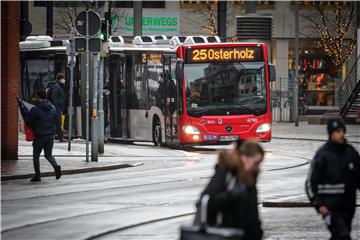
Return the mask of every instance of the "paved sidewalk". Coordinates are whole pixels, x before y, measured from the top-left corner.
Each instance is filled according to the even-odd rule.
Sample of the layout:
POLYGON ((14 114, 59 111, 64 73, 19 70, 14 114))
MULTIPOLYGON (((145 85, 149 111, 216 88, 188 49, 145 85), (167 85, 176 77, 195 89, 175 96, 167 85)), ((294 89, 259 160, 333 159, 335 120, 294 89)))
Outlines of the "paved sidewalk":
MULTIPOLYGON (((86 150, 85 140, 75 139, 72 143, 72 152, 67 151, 68 143, 59 143, 55 140, 53 155, 58 163, 58 164, 62 166, 62 171, 64 175, 99 171, 113 170, 122 168, 135 167, 143 164, 143 162, 156 159, 160 157, 167 157, 171 156, 176 157, 183 157, 186 155, 184 151, 159 148, 153 148, 151 144, 135 145, 119 144, 105 143, 105 154, 99 154, 98 162, 91 162, 91 153, 90 151, 89 162, 85 162, 86 158, 85 154, 86 150)), ((24 135, 20 133, 19 138, 19 160, 15 161, 1 161, 1 180, 9 180, 29 178, 34 174, 32 159, 32 142, 25 142, 24 135)), ((43 152, 40 158, 40 163, 42 176, 53 176, 54 174, 51 166, 44 157, 43 152)))
MULTIPOLYGON (((272 137, 276 139, 294 139, 315 140, 321 140, 326 141, 328 138, 327 130, 326 129, 326 125, 311 125, 306 122, 299 122, 299 126, 297 127, 294 126, 294 123, 273 123, 273 128, 272 137)), ((355 125, 347 125, 347 138, 349 142, 353 143, 360 144, 360 124, 355 125)))
MULTIPOLYGON (((53 153, 58 163, 62 166, 63 174, 69 174, 82 173, 94 171, 98 171, 113 170, 121 168, 133 167, 141 165, 144 161, 154 159, 161 157, 186 157, 186 151, 164 148, 154 148, 152 144, 133 145, 109 143, 105 143, 105 154, 99 155, 98 162, 85 162, 85 141, 77 139, 72 141, 72 151, 68 153, 67 149, 68 143, 61 143, 55 142, 53 153)), ((1 179, 5 180, 29 178, 33 175, 32 154, 32 142, 25 141, 24 136, 21 132, 19 138, 19 161, 1 161, 1 179)), ((273 123, 273 139, 292 139, 307 140, 326 141, 327 137, 326 126, 322 125, 310 125, 306 122, 300 122, 299 127, 294 127, 294 123, 273 123)), ((353 144, 356 149, 360 151, 360 125, 347 125, 347 136, 349 141, 353 144)), ((53 176, 53 170, 42 155, 40 159, 41 163, 41 171, 44 176, 53 176)))

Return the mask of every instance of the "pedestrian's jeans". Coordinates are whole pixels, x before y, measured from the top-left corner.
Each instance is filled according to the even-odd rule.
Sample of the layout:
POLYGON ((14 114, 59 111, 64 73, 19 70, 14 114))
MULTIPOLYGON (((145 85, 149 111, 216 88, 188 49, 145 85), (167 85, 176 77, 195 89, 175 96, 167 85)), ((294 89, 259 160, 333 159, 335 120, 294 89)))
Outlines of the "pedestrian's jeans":
POLYGON ((353 214, 346 213, 335 211, 334 210, 331 214, 331 221, 329 226, 328 227, 331 233, 331 237, 330 240, 351 240, 351 235, 350 237, 351 230, 351 226, 353 215, 353 214))
POLYGON ((56 161, 54 157, 52 155, 52 151, 54 143, 54 135, 39 135, 35 137, 33 141, 33 161, 35 173, 36 177, 40 177, 40 165, 39 161, 40 155, 43 149, 44 149, 44 153, 45 157, 49 162, 55 170, 58 166, 56 161))

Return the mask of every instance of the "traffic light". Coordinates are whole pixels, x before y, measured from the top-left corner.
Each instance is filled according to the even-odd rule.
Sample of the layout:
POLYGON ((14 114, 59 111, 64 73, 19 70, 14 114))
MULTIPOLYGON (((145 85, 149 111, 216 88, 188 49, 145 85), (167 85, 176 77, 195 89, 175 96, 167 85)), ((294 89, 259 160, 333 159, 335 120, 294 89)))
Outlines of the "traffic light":
MULTIPOLYGON (((101 51, 101 42, 100 38, 90 38, 89 41, 89 51, 93 53, 97 53, 101 51)), ((75 38, 75 51, 78 52, 85 52, 86 50, 86 39, 82 37, 79 37, 75 38)))
POLYGON ((102 20, 101 25, 101 29, 100 38, 102 41, 103 42, 107 42, 108 40, 108 21, 106 20, 102 20))

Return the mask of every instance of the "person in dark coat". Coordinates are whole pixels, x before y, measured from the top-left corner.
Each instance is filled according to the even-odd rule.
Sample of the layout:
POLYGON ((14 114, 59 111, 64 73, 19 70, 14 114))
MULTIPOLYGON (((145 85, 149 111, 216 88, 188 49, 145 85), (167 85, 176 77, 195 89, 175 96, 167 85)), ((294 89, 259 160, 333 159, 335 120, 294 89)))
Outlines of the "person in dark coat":
POLYGON ((317 211, 323 218, 331 234, 331 240, 348 240, 352 238, 350 236, 352 219, 355 213, 356 203, 356 189, 360 189, 360 157, 357 151, 351 145, 347 143, 345 138, 346 128, 344 121, 340 118, 332 118, 328 120, 327 127, 329 139, 316 153, 311 165, 306 183, 306 192, 310 201, 317 211))
POLYGON ((48 100, 55 106, 57 115, 57 122, 56 126, 58 138, 59 138, 59 142, 65 142, 65 140, 63 136, 63 131, 61 126, 62 124, 62 115, 66 110, 66 98, 65 93, 63 88, 65 84, 65 75, 62 73, 58 73, 56 76, 56 80, 50 82, 47 88, 47 92, 48 100))
POLYGON ((40 170, 39 156, 44 148, 45 157, 53 167, 55 172, 56 179, 59 179, 61 176, 61 167, 57 163, 55 159, 52 155, 52 151, 54 142, 54 136, 56 132, 57 113, 55 108, 46 98, 46 93, 43 89, 37 92, 38 102, 30 111, 25 117, 25 121, 30 125, 34 133, 33 148, 33 161, 35 173, 34 177, 30 180, 33 182, 37 182, 41 181, 40 170))
POLYGON ((235 228, 242 229, 245 233, 245 240, 257 240, 262 239, 263 232, 261 228, 261 224, 258 213, 258 206, 256 182, 259 171, 259 166, 264 157, 264 151, 260 145, 255 141, 246 141, 242 143, 238 143, 233 151, 229 152, 224 151, 219 154, 219 161, 215 168, 215 173, 206 188, 200 196, 209 195, 208 210, 208 217, 207 221, 210 226, 216 226, 228 228, 235 228))

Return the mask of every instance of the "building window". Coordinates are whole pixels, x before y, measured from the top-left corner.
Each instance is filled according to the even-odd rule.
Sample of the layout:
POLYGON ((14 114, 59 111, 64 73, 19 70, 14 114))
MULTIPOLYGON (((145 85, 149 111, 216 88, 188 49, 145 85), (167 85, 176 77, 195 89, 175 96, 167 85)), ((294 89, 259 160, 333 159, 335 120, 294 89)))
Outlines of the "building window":
MULTIPOLYGON (((142 2, 143 8, 165 8, 165 1, 144 1, 142 2)), ((112 6, 118 8, 133 8, 133 1, 112 1, 112 6)))
MULTIPOLYGON (((217 0, 199 1, 200 0, 186 1, 182 0, 181 2, 180 0, 180 8, 183 9, 207 9, 208 5, 212 5, 216 6, 218 1, 217 0)), ((257 1, 257 2, 256 6, 258 10, 270 9, 274 9, 275 3, 274 5, 274 1, 257 1)), ((241 9, 245 9, 245 0, 236 0, 230 2, 232 3, 234 8, 238 10, 241 9)))

